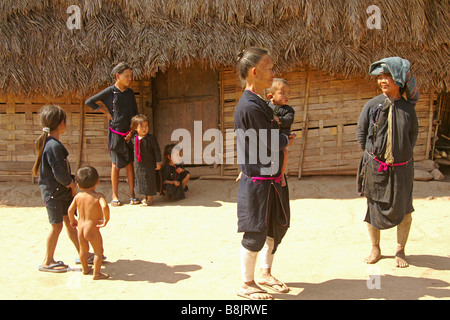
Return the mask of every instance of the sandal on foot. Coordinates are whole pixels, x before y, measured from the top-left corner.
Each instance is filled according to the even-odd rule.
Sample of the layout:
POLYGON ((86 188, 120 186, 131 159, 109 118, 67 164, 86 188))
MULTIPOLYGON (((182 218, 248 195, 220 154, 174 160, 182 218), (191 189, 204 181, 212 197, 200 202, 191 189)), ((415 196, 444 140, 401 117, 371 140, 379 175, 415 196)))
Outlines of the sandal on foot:
POLYGON ((146 200, 142 200, 140 206, 144 207, 148 206, 152 206, 153 204, 153 202, 150 202, 146 200))
POLYGON ((122 204, 120 200, 113 200, 109 203, 114 207, 122 206, 122 204))
POLYGON ((257 284, 264 287, 268 288, 279 293, 288 293, 290 290, 284 283, 273 277, 274 281, 267 281, 262 279, 257 281, 257 284))
POLYGON ((39 267, 39 271, 47 272, 60 273, 66 272, 70 270, 69 266, 64 264, 62 261, 57 261, 57 262, 46 267, 43 267, 41 264, 39 267), (56 269, 59 267, 64 267, 61 269, 56 269))
POLYGON ((129 201, 130 199, 130 203, 128 204, 132 205, 136 205, 141 203, 142 202, 138 199, 140 198, 130 198, 129 201))
POLYGON ((260 293, 264 294, 268 294, 268 292, 267 291, 260 288, 249 287, 245 289, 241 287, 237 292, 237 295, 244 298, 252 300, 273 300, 273 298, 269 293, 270 298, 264 299, 258 299, 257 297, 253 297, 252 295, 260 293))
MULTIPOLYGON (((92 264, 94 263, 94 259, 95 255, 93 253, 87 260, 88 264, 92 264)), ((79 258, 76 258, 75 260, 75 264, 81 264, 81 262, 79 258)), ((103 255, 103 260, 104 262, 107 258, 107 257, 103 255)))

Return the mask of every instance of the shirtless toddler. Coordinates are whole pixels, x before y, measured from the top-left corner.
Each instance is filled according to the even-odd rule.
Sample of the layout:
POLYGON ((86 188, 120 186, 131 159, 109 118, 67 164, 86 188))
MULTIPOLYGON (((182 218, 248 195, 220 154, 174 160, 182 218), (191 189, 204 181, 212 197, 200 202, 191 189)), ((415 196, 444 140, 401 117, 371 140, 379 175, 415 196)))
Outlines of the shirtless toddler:
POLYGON ((104 195, 96 191, 99 181, 99 176, 97 170, 92 167, 85 167, 78 170, 75 177, 76 182, 81 190, 74 198, 68 210, 69 219, 72 227, 78 227, 78 235, 80 246, 79 258, 82 266, 83 274, 87 274, 92 270, 88 265, 89 243, 92 247, 94 252, 94 272, 93 279, 95 280, 108 278, 108 275, 100 272, 103 259, 103 243, 99 228, 105 227, 110 218, 110 211, 104 195), (76 209, 78 214, 78 222, 75 218, 76 209))

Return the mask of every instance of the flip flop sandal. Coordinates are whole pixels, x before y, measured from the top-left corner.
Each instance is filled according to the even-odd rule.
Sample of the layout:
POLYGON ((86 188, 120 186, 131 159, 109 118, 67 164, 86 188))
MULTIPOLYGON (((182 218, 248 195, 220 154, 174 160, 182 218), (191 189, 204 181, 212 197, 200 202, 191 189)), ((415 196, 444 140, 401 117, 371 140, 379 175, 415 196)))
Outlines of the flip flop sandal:
POLYGON ((274 282, 268 281, 263 282, 257 281, 257 284, 266 288, 268 288, 279 293, 288 293, 290 290, 285 284, 280 281, 276 279, 275 280, 274 282), (276 287, 280 287, 285 289, 279 289, 276 287))
POLYGON ((57 261, 57 262, 46 267, 43 267, 41 264, 39 267, 39 271, 46 272, 58 273, 62 273, 66 272, 70 270, 69 266, 65 265, 62 261, 57 261), (55 269, 58 267, 66 267, 62 269, 55 269))
POLYGON ((122 204, 120 200, 113 200, 109 203, 114 207, 122 206, 122 204))
MULTIPOLYGON (((95 255, 90 256, 87 260, 88 264, 92 264, 94 263, 94 259, 95 255)), ((79 258, 76 258, 75 260, 75 264, 81 264, 81 262, 79 258)), ((104 262, 107 258, 107 257, 103 255, 103 260, 104 262)))
POLYGON ((252 300, 273 300, 273 297, 271 296, 267 299, 259 299, 255 297, 252 297, 251 295, 259 293, 263 293, 268 294, 268 292, 266 290, 249 287, 250 288, 246 289, 240 288, 238 292, 237 290, 237 295, 244 298, 252 300))
POLYGON ((132 205, 136 205, 141 203, 142 202, 138 199, 140 198, 130 198, 130 203, 128 204, 132 205))
POLYGON ((141 207, 152 206, 153 204, 153 202, 148 202, 147 200, 143 200, 140 205, 141 207))

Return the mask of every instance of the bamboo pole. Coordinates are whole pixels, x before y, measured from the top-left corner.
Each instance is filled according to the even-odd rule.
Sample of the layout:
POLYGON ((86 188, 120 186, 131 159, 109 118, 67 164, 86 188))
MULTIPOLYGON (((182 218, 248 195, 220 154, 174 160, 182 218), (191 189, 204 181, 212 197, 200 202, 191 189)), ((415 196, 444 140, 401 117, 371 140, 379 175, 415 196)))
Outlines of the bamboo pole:
MULTIPOLYGON (((441 111, 443 104, 443 100, 445 100, 441 98, 439 102, 438 109, 437 119, 436 123, 434 136, 433 139, 433 143, 431 153, 431 159, 434 160, 434 153, 436 144, 438 137, 439 128, 441 115, 441 111)), ((431 97, 430 98, 430 104, 431 102, 431 97)), ((443 93, 442 96, 443 98, 443 93)), ((431 95, 431 93, 429 94, 431 95)))
POLYGON ((221 141, 222 145, 222 163, 220 167, 220 176, 223 177, 224 175, 225 153, 225 146, 223 142, 225 137, 224 126, 224 98, 223 77, 223 67, 219 72, 219 85, 218 83, 219 90, 219 94, 220 122, 220 129, 223 137, 221 141))
POLYGON ((84 96, 81 100, 80 104, 81 108, 80 117, 80 127, 79 132, 80 130, 79 141, 79 149, 77 163, 77 170, 81 167, 82 159, 84 135, 85 119, 85 105, 84 103, 85 99, 84 96))
POLYGON ((432 139, 431 134, 432 136, 433 122, 433 118, 434 110, 433 105, 434 107, 433 100, 433 93, 430 89, 429 100, 429 110, 428 125, 427 144, 426 149, 426 153, 425 155, 427 159, 431 159, 432 157, 432 155, 430 155, 430 151, 432 142, 431 141, 432 139))
POLYGON ((308 106, 310 89, 311 75, 311 69, 308 65, 307 68, 307 77, 305 87, 305 93, 304 110, 303 114, 302 135, 302 144, 299 158, 298 173, 298 179, 300 179, 302 174, 302 170, 304 155, 305 148, 307 141, 307 135, 309 122, 308 115, 308 106))

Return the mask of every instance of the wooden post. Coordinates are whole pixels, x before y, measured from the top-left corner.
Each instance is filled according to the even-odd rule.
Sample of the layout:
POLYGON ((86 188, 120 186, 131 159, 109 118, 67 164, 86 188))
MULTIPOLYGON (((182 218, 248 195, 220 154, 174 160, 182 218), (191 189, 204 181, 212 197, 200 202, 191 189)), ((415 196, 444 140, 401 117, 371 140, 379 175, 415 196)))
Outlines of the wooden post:
POLYGON ((429 108, 428 127, 428 132, 427 139, 426 152, 425 157, 426 155, 426 159, 431 159, 434 157, 430 153, 431 146, 432 142, 431 143, 432 138, 433 120, 434 109, 433 106, 434 106, 433 101, 433 93, 430 89, 429 98, 429 108))
POLYGON ((308 104, 310 88, 311 76, 311 69, 308 65, 307 68, 307 76, 305 88, 305 94, 304 109, 303 113, 302 136, 302 144, 299 158, 298 173, 298 179, 301 179, 303 161, 304 157, 304 153, 307 140, 307 135, 309 122, 308 113, 308 104))
POLYGON ((221 140, 222 146, 222 163, 220 167, 220 176, 223 177, 224 175, 225 156, 226 150, 226 145, 224 142, 226 138, 225 136, 224 121, 224 105, 223 74, 223 67, 219 72, 219 81, 218 85, 219 89, 219 97, 220 119, 220 128, 222 135, 222 142, 221 140))
POLYGON ((84 102, 85 100, 84 96, 81 100, 80 105, 81 109, 80 114, 80 127, 79 132, 80 130, 79 143, 79 149, 77 163, 77 171, 81 166, 82 161, 83 145, 84 136, 85 118, 85 106, 84 102))

